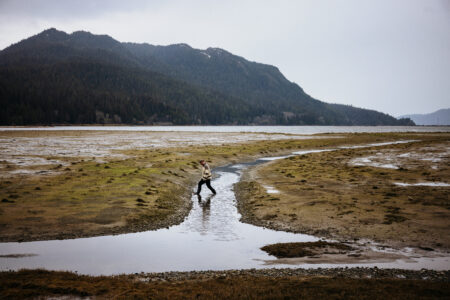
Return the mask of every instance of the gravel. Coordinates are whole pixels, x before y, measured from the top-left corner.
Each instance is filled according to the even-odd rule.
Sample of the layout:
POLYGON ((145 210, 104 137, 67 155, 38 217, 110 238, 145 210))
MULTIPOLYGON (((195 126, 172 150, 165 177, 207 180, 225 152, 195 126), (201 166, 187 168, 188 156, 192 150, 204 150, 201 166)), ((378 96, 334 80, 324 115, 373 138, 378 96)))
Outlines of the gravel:
POLYGON ((305 269, 297 269, 285 268, 279 269, 275 268, 265 269, 248 269, 220 271, 201 271, 179 272, 149 273, 135 273, 136 279, 142 281, 169 281, 192 280, 223 279, 228 277, 243 276, 267 277, 276 278, 290 276, 296 276, 300 277, 311 276, 318 276, 346 278, 369 279, 397 279, 422 280, 446 282, 450 282, 450 270, 442 271, 437 271, 425 269, 417 270, 391 269, 380 269, 376 267, 371 268, 357 267, 355 268, 327 268, 305 269))

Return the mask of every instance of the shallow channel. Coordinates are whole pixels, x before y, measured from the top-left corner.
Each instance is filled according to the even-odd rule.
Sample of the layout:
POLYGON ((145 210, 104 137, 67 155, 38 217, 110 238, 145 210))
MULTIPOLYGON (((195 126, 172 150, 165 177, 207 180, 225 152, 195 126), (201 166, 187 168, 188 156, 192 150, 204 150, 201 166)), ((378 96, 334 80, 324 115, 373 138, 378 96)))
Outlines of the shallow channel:
MULTIPOLYGON (((251 163, 237 164, 214 169, 215 178, 211 184, 218 192, 214 197, 204 185, 202 192, 202 199, 192 196, 193 206, 188 216, 182 224, 159 230, 137 233, 66 240, 58 240, 17 243, 0 243, 0 255, 21 254, 29 255, 16 258, 10 257, 0 257, 0 270, 17 270, 23 268, 43 268, 51 270, 66 270, 95 275, 107 275, 124 273, 235 269, 285 267, 315 268, 319 267, 376 266, 380 268, 430 269, 445 270, 450 269, 450 257, 446 254, 429 257, 419 257, 410 248, 398 251, 391 249, 380 250, 374 245, 370 247, 374 250, 402 254, 404 258, 381 262, 371 261, 366 263, 360 262, 355 264, 305 263, 295 265, 277 262, 276 258, 268 255, 259 248, 265 245, 282 242, 303 242, 320 240, 315 236, 276 231, 240 222, 240 215, 236 207, 236 200, 232 186, 238 182, 243 170, 251 166, 282 157, 260 159, 251 163)), ((332 151, 337 149, 325 149, 296 152, 292 155, 304 154, 321 151, 332 151)))

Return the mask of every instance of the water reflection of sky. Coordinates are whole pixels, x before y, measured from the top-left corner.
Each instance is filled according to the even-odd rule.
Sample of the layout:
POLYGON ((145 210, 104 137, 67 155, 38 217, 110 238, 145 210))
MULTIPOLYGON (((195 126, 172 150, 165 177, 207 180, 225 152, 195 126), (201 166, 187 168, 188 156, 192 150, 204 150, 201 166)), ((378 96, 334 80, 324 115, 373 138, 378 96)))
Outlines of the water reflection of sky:
POLYGON ((18 131, 23 130, 34 130, 51 131, 55 130, 96 131, 132 131, 177 132, 231 132, 238 133, 242 132, 265 133, 302 134, 339 133, 361 133, 365 132, 369 133, 380 132, 450 132, 450 126, 55 126, 53 127, 0 127, 0 131, 5 130, 14 130, 18 131))
POLYGON ((48 269, 69 270, 92 274, 104 274, 140 272, 140 271, 153 272, 176 270, 210 270, 263 267, 263 261, 271 258, 258 248, 270 243, 294 241, 313 241, 318 239, 312 236, 275 231, 239 222, 239 216, 232 186, 239 180, 239 175, 236 171, 227 173, 224 168, 215 172, 220 176, 211 183, 217 191, 217 196, 211 196, 210 191, 204 188, 200 202, 196 195, 192 197, 193 207, 189 215, 183 223, 168 229, 121 235, 58 241, 48 241, 21 243, 0 243, 0 253, 37 253, 37 256, 18 259, 0 258, 2 270, 11 269, 44 267, 48 269))

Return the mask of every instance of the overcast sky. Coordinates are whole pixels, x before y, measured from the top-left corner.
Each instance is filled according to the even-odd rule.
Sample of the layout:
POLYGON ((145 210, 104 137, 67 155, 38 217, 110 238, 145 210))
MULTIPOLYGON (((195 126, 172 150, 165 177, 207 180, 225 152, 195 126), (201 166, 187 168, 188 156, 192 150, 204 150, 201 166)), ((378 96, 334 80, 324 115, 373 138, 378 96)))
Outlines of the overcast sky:
POLYGON ((49 0, 0 0, 0 49, 52 27, 68 32, 84 30, 97 34, 107 34, 122 42, 146 42, 152 44, 165 45, 184 42, 195 48, 220 47, 249 60, 275 65, 289 80, 297 83, 309 94, 315 98, 328 102, 339 103, 378 110, 395 116, 411 113, 426 113, 450 106, 450 0, 341 0, 253 1, 175 0, 171 1, 117 0, 108 1, 82 0, 75 1, 49 0))

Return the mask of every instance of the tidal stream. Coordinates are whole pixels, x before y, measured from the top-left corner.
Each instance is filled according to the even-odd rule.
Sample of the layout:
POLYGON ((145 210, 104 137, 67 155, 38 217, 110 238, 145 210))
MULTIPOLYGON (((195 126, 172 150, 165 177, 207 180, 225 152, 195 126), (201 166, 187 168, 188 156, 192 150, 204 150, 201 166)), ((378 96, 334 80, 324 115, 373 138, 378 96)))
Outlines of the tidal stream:
MULTIPOLYGON (((240 269, 253 268, 288 267, 315 268, 319 267, 374 266, 381 268, 427 269, 446 270, 450 269, 450 258, 448 253, 436 253, 432 255, 420 256, 411 248, 399 250, 380 248, 373 244, 364 246, 378 252, 394 253, 402 258, 377 261, 358 261, 354 263, 314 263, 314 261, 298 264, 277 263, 277 259, 259 249, 264 245, 283 242, 297 242, 318 241, 318 237, 272 230, 240 222, 240 215, 237 209, 233 185, 239 181, 243 170, 248 167, 282 157, 260 159, 251 163, 236 164, 214 169, 215 177, 211 184, 218 192, 214 197, 204 185, 202 192, 202 199, 192 196, 193 208, 183 223, 166 229, 136 233, 66 240, 57 240, 15 243, 0 243, 0 270, 9 270, 44 268, 50 270, 65 270, 94 275, 107 275, 125 273, 179 271, 240 269), (4 257, 15 254, 22 254, 22 257, 4 257)), ((306 154, 319 151, 332 151, 337 149, 326 149, 296 152, 291 155, 306 154)))

